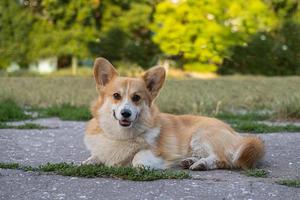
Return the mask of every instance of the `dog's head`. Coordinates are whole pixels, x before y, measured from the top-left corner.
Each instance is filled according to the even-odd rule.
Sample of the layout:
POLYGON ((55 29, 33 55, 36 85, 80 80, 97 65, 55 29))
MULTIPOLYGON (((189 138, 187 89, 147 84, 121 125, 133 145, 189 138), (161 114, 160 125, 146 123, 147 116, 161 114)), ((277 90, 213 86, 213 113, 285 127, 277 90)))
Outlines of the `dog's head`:
POLYGON ((110 62, 103 58, 96 58, 94 65, 94 76, 99 93, 102 100, 102 104, 99 110, 99 114, 102 122, 101 126, 105 126, 103 123, 109 124, 111 126, 117 126, 122 129, 127 129, 134 128, 141 120, 146 118, 146 115, 149 115, 150 109, 154 99, 158 96, 159 92, 163 85, 166 74, 164 67, 154 67, 150 69, 140 78, 136 78, 120 77, 116 70, 110 62))

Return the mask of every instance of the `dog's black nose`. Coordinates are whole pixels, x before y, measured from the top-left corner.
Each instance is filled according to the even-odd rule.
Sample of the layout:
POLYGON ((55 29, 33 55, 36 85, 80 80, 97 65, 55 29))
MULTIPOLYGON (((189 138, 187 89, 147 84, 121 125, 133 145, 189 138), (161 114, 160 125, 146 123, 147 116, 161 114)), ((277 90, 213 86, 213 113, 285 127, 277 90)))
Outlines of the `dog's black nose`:
POLYGON ((121 115, 125 118, 129 118, 131 115, 132 114, 130 110, 128 109, 122 109, 121 111, 121 115))

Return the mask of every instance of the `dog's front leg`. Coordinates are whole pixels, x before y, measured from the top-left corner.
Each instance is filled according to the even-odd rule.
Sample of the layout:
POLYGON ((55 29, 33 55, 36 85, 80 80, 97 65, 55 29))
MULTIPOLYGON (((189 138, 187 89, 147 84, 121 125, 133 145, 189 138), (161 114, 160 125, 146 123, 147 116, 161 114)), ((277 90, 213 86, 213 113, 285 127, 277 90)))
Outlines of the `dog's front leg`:
POLYGON ((142 150, 135 154, 135 155, 132 162, 133 167, 147 167, 153 169, 166 169, 165 165, 165 161, 160 157, 155 155, 151 150, 142 150))

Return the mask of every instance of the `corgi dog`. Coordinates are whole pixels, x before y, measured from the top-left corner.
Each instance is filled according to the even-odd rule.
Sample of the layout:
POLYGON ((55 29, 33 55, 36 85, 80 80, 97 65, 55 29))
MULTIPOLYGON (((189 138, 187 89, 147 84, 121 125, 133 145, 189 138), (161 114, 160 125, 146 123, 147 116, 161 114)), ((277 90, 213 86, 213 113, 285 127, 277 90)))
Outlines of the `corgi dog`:
POLYGON ((91 108, 93 117, 88 123, 84 139, 86 146, 92 155, 82 164, 102 164, 110 166, 129 166, 138 167, 142 166, 154 169, 164 169, 179 166, 185 169, 196 170, 226 169, 235 168, 251 168, 264 156, 264 144, 259 138, 254 136, 248 137, 242 136, 225 123, 217 119, 208 117, 188 115, 176 115, 161 113, 154 103, 164 83, 166 76, 166 70, 162 67, 154 67, 145 72, 143 76, 139 78, 135 78, 121 77, 111 63, 107 60, 103 58, 96 58, 93 71, 97 89, 99 93, 99 97, 93 104, 91 108))

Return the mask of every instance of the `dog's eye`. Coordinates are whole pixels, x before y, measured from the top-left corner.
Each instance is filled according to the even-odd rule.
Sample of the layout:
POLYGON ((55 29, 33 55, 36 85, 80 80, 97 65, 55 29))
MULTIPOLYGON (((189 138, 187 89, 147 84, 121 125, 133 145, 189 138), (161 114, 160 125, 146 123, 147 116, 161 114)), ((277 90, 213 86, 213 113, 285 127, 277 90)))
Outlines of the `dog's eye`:
POLYGON ((138 95, 134 95, 132 98, 132 101, 137 102, 142 98, 138 95))
POLYGON ((113 96, 114 99, 119 100, 121 99, 121 95, 118 93, 114 93, 113 96))

